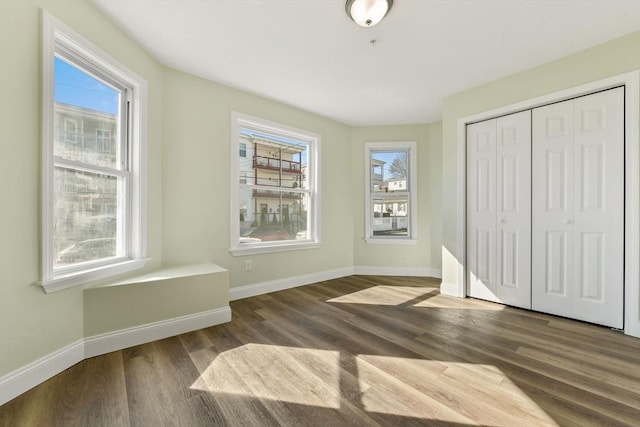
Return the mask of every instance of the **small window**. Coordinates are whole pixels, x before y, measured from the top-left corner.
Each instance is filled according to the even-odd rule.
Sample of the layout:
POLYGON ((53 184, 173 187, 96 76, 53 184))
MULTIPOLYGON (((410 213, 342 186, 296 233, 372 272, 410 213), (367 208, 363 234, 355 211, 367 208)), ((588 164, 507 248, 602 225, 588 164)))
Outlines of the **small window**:
POLYGON ((111 140, 112 130, 98 129, 96 131, 96 149, 100 152, 105 153, 111 153, 116 142, 111 140))
POLYGON ((365 143, 365 150, 366 216, 366 241, 370 243, 398 243, 415 242, 417 238, 417 203, 416 172, 416 142, 393 142, 391 143, 365 143))
POLYGON ((252 117, 235 113, 232 118, 233 136, 233 153, 237 153, 232 160, 232 195, 231 253, 235 255, 298 249, 302 247, 311 247, 319 245, 318 212, 319 196, 317 188, 317 175, 319 135, 252 117))
POLYGON ((81 140, 82 135, 80 131, 79 121, 71 118, 66 117, 62 120, 57 120, 58 123, 56 123, 59 127, 59 122, 63 121, 64 127, 64 137, 63 139, 66 144, 77 145, 81 140))
POLYGON ((145 82, 47 13, 43 13, 43 214, 43 234, 42 243, 43 272, 42 285, 48 293, 144 266, 143 201, 141 166, 144 157, 141 118, 145 82))

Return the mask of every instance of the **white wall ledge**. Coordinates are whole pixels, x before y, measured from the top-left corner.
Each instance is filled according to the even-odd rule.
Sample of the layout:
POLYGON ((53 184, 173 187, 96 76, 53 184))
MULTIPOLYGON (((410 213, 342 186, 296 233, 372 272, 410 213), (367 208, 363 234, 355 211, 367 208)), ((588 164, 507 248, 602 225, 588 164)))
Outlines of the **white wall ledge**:
POLYGON ((103 288, 115 286, 122 286, 150 282, 154 282, 202 275, 228 272, 229 271, 213 263, 198 264, 165 268, 141 275, 128 278, 111 283, 87 287, 87 289, 103 288))

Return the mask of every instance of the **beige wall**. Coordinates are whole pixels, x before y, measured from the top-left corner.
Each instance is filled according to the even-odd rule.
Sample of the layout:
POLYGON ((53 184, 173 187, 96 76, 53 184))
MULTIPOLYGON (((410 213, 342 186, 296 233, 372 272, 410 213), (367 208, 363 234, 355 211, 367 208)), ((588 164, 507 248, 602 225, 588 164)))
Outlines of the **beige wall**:
POLYGON ((353 266, 353 208, 351 186, 352 169, 351 154, 351 129, 347 126, 289 106, 208 81, 174 70, 166 70, 164 77, 164 112, 163 135, 164 151, 163 174, 163 258, 166 265, 213 262, 229 270, 232 287, 353 266), (236 257, 229 254, 230 147, 231 111, 248 114, 321 135, 321 190, 322 246, 315 249, 236 257), (253 271, 244 272, 244 259, 253 260, 253 271))
POLYGON ((440 207, 441 195, 441 123, 434 124, 358 127, 352 130, 352 169, 351 180, 353 181, 354 265, 360 267, 412 268, 431 271, 431 274, 438 274, 441 266, 441 211, 440 207), (364 172, 364 142, 393 142, 395 141, 416 141, 418 156, 417 160, 418 170, 418 241, 416 245, 398 245, 366 244, 365 239, 365 195, 364 172))
POLYGON ((442 181, 443 231, 442 253, 443 283, 457 284, 456 272, 457 264, 456 244, 457 239, 456 220, 459 209, 457 194, 457 189, 460 172, 457 167, 457 120, 463 117, 565 89, 619 74, 640 69, 640 31, 594 47, 566 57, 451 96, 444 100, 443 111, 442 181))
POLYGON ((0 377, 26 364, 78 340, 83 337, 83 296, 81 288, 75 288, 47 295, 33 284, 40 279, 40 93, 40 8, 45 9, 147 80, 149 87, 149 108, 148 209, 149 253, 152 260, 147 269, 159 268, 161 261, 161 143, 161 128, 162 68, 148 55, 84 0, 68 1, 42 0, 1 0, 0 5, 0 141, 2 152, 0 159, 0 182, 4 183, 0 195, 0 377))

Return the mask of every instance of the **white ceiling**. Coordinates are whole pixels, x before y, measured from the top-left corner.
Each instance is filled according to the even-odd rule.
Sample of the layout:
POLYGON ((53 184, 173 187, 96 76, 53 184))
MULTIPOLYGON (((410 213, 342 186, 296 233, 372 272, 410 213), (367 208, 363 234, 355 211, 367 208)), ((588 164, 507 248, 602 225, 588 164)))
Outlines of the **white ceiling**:
POLYGON ((396 0, 387 17, 374 28, 360 28, 346 16, 343 0, 92 0, 94 4, 163 64, 207 79, 267 97, 352 125, 425 123, 440 120, 443 99, 452 94, 567 55, 640 29, 640 0, 396 0))

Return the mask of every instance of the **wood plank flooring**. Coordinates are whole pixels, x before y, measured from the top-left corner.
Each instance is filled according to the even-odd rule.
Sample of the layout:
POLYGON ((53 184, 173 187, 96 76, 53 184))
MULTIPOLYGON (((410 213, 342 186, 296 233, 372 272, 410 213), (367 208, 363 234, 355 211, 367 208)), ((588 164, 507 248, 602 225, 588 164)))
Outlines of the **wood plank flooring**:
POLYGON ((388 426, 437 425, 539 426, 568 425, 581 426, 640 425, 640 340, 602 327, 471 299, 459 299, 438 295, 439 283, 431 279, 369 276, 354 276, 232 302, 233 322, 88 359, 0 407, 0 426, 388 426))

